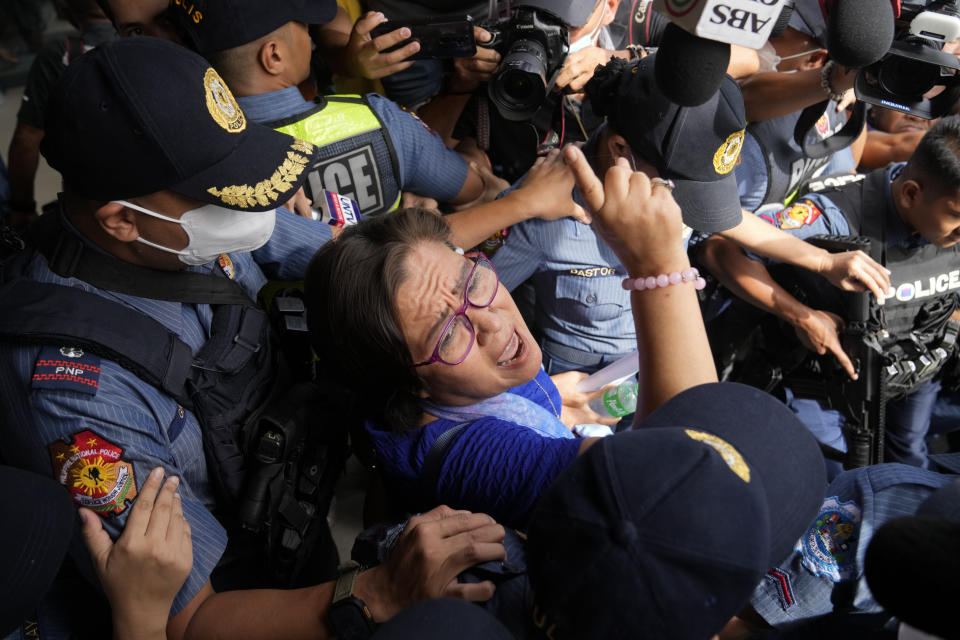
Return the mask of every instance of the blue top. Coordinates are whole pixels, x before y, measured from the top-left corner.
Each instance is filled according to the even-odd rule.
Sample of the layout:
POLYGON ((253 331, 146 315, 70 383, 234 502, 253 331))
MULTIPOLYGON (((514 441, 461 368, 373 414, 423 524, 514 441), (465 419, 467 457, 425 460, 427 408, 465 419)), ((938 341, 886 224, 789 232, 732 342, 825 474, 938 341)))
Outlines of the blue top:
POLYGON ((767 574, 752 596, 750 603, 767 623, 775 627, 796 623, 832 612, 875 613, 883 610, 871 594, 864 577, 864 560, 867 548, 874 532, 887 521, 903 516, 911 516, 932 492, 958 478, 904 465, 890 463, 862 468, 842 473, 828 487, 825 499, 817 516, 797 543, 792 554, 767 574))
MULTIPOLYGON (((625 355, 636 349, 635 328, 629 294, 620 284, 627 274, 614 253, 589 225, 567 218, 551 221, 533 218, 512 226, 503 244, 492 258, 502 284, 511 291, 532 276, 536 295, 535 319, 537 325, 548 340, 582 351, 613 356, 625 355)), ((572 197, 577 204, 584 205, 580 192, 575 187, 572 197)), ((683 240, 686 247, 691 231, 685 226, 683 240)))
MULTIPOLYGON (((81 475, 91 465, 96 466, 114 511, 101 522, 114 539, 123 529, 133 494, 154 467, 163 466, 168 474, 178 474, 184 514, 191 527, 194 557, 192 571, 174 601, 171 616, 189 603, 208 579, 227 543, 226 532, 209 510, 214 507, 214 495, 208 480, 200 427, 194 413, 179 406, 176 401, 112 361, 66 349, 0 342, 0 426, 5 460, 27 470, 52 475, 68 487, 78 503, 103 492, 90 492, 81 475), (35 373, 54 370, 49 361, 68 360, 84 371, 80 375, 39 380, 35 373)), ((272 239, 256 252, 229 254, 230 262, 223 268, 216 262, 186 270, 204 273, 232 272, 234 279, 252 299, 267 280, 265 273, 275 277, 303 279, 307 260, 330 235, 329 226, 279 210, 272 239)), ((74 286, 116 302, 149 316, 178 336, 196 353, 208 339, 213 312, 210 306, 148 299, 97 289, 82 281, 62 278, 50 270, 45 258, 37 254, 26 268, 24 275, 38 282, 74 286)), ((96 582, 78 526, 71 551, 85 575, 96 582)))
MULTIPOLYGON (((367 430, 374 441, 386 486, 397 498, 420 496, 422 500, 455 508, 487 513, 506 526, 524 529, 536 500, 562 470, 574 460, 581 444, 581 440, 545 437, 522 425, 493 418, 482 418, 469 423, 448 448, 440 467, 435 495, 430 495, 418 482, 427 451, 439 435, 459 423, 438 419, 422 427, 402 433, 392 433, 368 422, 367 430)), ((533 380, 504 392, 521 395, 550 411, 561 406, 559 391, 542 368, 533 380)))
MULTIPOLYGON (((440 202, 447 202, 455 198, 462 188, 468 173, 467 163, 460 155, 446 146, 440 136, 413 114, 404 110, 395 103, 377 94, 366 94, 366 98, 371 108, 382 121, 396 153, 401 190, 436 199, 440 202)), ((316 107, 316 102, 304 100, 297 87, 289 87, 284 89, 254 96, 243 96, 236 99, 250 121, 260 123, 271 122, 298 115, 316 107)))

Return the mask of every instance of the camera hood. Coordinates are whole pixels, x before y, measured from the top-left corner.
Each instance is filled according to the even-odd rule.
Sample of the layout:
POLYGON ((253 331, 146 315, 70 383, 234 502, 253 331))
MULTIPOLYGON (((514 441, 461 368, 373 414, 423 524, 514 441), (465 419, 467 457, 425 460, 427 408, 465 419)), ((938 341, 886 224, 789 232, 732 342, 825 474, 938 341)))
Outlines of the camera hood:
POLYGON ((955 104, 960 96, 960 61, 955 55, 945 53, 922 38, 893 41, 888 53, 880 60, 860 70, 855 81, 855 92, 858 100, 928 119, 938 118, 946 114, 955 104), (942 85, 943 91, 930 98, 924 96, 932 89, 942 85), (944 73, 947 69, 954 73, 944 73))

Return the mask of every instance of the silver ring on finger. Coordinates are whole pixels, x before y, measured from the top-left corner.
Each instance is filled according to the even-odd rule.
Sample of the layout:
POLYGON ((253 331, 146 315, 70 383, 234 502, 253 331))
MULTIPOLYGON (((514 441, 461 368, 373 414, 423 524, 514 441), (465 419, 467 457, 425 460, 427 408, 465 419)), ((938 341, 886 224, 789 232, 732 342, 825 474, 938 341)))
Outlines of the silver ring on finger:
POLYGON ((654 187, 661 186, 666 188, 672 192, 676 186, 673 180, 669 179, 664 179, 657 177, 651 179, 651 186, 654 187))

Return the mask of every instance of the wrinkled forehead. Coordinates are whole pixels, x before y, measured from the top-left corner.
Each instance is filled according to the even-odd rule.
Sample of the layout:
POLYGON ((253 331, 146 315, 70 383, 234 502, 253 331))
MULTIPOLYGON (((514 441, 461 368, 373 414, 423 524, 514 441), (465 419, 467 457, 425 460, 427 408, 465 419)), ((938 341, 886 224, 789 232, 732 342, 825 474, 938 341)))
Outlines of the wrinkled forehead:
POLYGON ((472 261, 457 253, 444 244, 437 242, 424 242, 413 246, 404 259, 402 265, 403 274, 394 297, 394 304, 400 324, 406 327, 411 323, 435 317, 449 306, 459 307, 457 291, 460 284, 465 280, 473 265, 472 261))

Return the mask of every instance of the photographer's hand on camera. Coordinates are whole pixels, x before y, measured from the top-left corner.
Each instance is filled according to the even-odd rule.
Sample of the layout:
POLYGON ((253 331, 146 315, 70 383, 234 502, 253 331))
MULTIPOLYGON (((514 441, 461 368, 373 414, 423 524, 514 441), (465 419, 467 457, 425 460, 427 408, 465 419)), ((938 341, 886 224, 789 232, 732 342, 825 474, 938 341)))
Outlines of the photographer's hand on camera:
POLYGON ((397 50, 389 53, 381 53, 385 50, 410 38, 411 34, 410 29, 406 27, 399 28, 375 38, 370 37, 370 32, 377 26, 388 19, 380 12, 368 12, 356 22, 352 29, 347 47, 347 59, 353 61, 353 76, 371 79, 378 79, 408 68, 413 62, 406 59, 420 50, 420 43, 415 41, 409 43, 397 50))
POLYGON ((474 27, 474 35, 478 44, 477 51, 473 56, 454 59, 454 70, 448 80, 443 92, 450 94, 470 94, 477 90, 481 85, 489 80, 497 69, 501 59, 500 54, 494 49, 482 46, 483 44, 491 41, 492 35, 482 27, 474 27))

